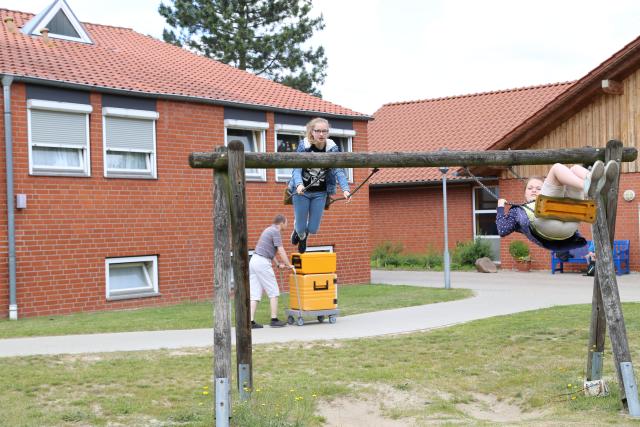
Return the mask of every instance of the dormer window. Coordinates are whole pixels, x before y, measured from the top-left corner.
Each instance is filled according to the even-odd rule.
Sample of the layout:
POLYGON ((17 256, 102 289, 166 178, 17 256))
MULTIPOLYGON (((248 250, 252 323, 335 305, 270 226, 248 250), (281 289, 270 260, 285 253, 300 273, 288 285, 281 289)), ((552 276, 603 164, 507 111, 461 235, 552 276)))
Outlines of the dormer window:
POLYGON ((21 31, 26 34, 36 36, 40 36, 43 29, 48 29, 48 37, 85 43, 93 43, 82 25, 68 5, 65 0, 55 0, 52 4, 25 24, 21 31))

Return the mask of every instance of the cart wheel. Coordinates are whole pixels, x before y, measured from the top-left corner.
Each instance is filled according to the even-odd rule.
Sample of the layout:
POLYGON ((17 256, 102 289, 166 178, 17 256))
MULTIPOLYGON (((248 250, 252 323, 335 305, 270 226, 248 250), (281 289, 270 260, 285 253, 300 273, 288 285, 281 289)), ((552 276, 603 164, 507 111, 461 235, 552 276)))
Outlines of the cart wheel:
POLYGON ((337 317, 333 315, 332 315, 330 316, 329 317, 329 323, 334 324, 337 322, 337 317))
POLYGON ((303 326, 304 324, 304 319, 302 317, 298 317, 297 321, 297 325, 299 326, 303 326))
POLYGON ((289 325, 293 325, 295 321, 294 317, 292 316, 288 316, 287 321, 287 322, 289 325))
POLYGON ((317 318, 319 323, 323 323, 323 322, 325 318, 325 316, 324 315, 321 315, 317 316, 317 318))

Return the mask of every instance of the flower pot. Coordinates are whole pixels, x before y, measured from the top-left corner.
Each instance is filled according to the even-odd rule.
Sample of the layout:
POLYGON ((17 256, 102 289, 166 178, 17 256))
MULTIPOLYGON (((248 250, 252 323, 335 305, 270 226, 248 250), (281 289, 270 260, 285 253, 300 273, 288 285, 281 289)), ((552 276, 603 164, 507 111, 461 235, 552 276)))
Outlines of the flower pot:
POLYGON ((515 263, 516 270, 522 272, 529 272, 531 268, 531 261, 522 261, 516 260, 515 263))

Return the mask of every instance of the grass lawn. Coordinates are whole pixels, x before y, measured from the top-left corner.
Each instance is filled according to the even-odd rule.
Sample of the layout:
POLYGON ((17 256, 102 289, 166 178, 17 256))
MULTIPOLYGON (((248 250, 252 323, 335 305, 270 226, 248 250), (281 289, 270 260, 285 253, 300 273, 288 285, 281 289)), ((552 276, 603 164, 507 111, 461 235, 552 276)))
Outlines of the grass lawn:
MULTIPOLYGON (((232 426, 322 426, 336 407, 354 411, 368 403, 370 411, 400 421, 409 426, 434 424, 455 425, 640 425, 621 412, 610 347, 605 350, 604 372, 612 394, 603 398, 586 398, 579 392, 584 376, 590 313, 590 304, 546 309, 481 320, 438 330, 380 338, 310 343, 254 345, 254 392, 250 402, 239 403, 234 391, 232 426)), ((3 358, 0 369, 0 416, 3 425, 20 426, 124 425, 129 426, 213 426, 212 355, 209 349, 43 357, 3 358)), ((640 359, 640 304, 623 304, 632 358, 637 364, 640 359)), ((367 425, 380 425, 371 420, 367 425)))
MULTIPOLYGON (((0 338, 114 332, 206 328, 213 327, 212 302, 199 302, 187 303, 166 307, 147 308, 134 310, 76 314, 63 316, 48 316, 22 319, 18 321, 0 320, 0 338)), ((465 298, 472 296, 472 291, 464 289, 447 289, 423 288, 411 286, 397 286, 377 285, 343 286, 339 288, 339 306, 342 316, 388 309, 428 304, 465 298)), ((268 298, 264 297, 256 312, 256 320, 260 323, 267 323, 270 318, 268 298)), ((284 319, 284 309, 289 307, 289 294, 282 294, 279 300, 279 308, 280 318, 284 319)))

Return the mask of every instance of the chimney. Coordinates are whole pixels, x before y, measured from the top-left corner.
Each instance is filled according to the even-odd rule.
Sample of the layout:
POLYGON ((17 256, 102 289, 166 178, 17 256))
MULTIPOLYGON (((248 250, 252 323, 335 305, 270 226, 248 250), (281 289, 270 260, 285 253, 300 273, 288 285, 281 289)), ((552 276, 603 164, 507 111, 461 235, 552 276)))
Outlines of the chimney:
POLYGON ((14 33, 16 30, 15 24, 14 22, 14 18, 10 16, 8 16, 4 18, 4 22, 7 28, 10 33, 14 33))
POLYGON ((50 41, 48 34, 49 34, 49 29, 47 28, 42 28, 40 31, 41 34, 43 39, 43 42, 48 45, 50 41))

